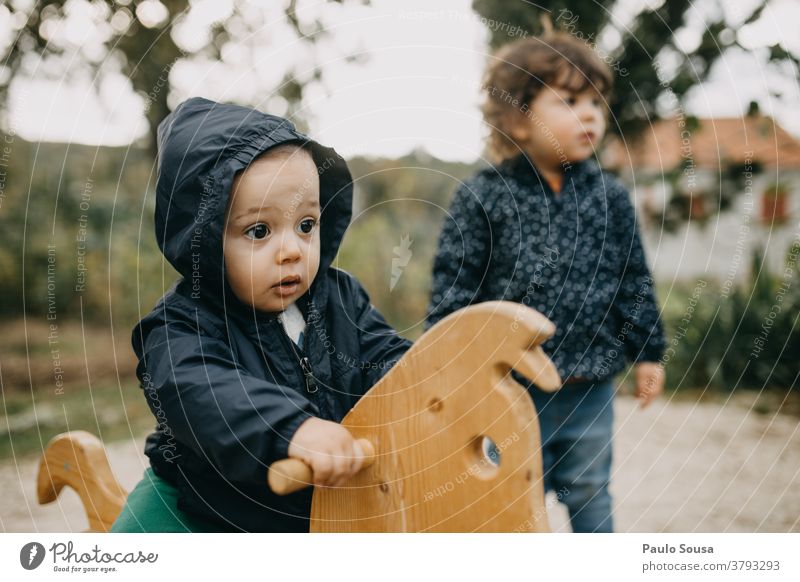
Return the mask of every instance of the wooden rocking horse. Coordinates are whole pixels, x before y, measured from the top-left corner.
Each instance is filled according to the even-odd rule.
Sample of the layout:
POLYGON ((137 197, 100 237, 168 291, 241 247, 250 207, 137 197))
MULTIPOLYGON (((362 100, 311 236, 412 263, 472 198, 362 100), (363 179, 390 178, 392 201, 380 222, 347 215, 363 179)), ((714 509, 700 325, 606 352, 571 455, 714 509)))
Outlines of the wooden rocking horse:
MULTIPOLYGON (((310 530, 316 532, 476 532, 549 531, 543 488, 539 425, 533 403, 526 390, 509 375, 512 367, 547 391, 557 390, 562 383, 554 366, 539 346, 555 333, 554 325, 537 311, 512 302, 487 302, 452 313, 423 335, 386 376, 366 394, 342 421, 368 454, 364 469, 341 488, 317 488, 313 495, 310 530)), ((48 445, 40 462, 37 489, 40 504, 54 501, 65 484, 77 490, 87 514, 91 531, 108 531, 124 505, 127 494, 114 477, 101 441, 85 431, 75 431, 55 436, 48 445)), ((271 465, 267 482, 276 493, 287 493, 312 483, 311 469, 298 459, 285 459, 271 465)))

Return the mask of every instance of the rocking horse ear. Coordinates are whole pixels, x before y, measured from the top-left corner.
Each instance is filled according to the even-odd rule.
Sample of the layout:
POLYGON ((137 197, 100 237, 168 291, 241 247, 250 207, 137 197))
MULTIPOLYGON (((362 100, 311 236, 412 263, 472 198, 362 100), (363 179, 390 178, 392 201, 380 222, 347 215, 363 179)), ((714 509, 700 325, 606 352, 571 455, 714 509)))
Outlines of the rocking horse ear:
POLYGON ((522 356, 519 361, 514 364, 513 368, 531 381, 542 390, 549 392, 555 392, 561 385, 561 378, 555 366, 544 352, 541 347, 535 346, 527 350, 522 356))
MULTIPOLYGON (((509 321, 507 329, 508 335, 506 342, 511 351, 505 351, 506 358, 505 365, 517 371, 545 391, 552 392, 558 389, 562 383, 560 376, 555 366, 540 346, 554 335, 556 330, 555 325, 540 313, 528 308, 516 305, 514 309, 513 320, 509 321)), ((507 311, 509 304, 505 302, 492 302, 483 305, 491 305, 498 311, 495 319, 499 324, 505 317, 507 321, 510 315, 507 311)), ((502 369, 503 376, 508 373, 509 369, 502 369)))

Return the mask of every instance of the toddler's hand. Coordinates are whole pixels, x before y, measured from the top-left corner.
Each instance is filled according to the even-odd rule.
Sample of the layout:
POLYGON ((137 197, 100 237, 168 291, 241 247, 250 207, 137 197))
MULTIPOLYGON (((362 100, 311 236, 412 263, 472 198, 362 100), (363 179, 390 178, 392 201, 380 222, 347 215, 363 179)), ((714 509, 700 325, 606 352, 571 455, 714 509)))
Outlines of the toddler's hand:
POLYGON ((361 469, 363 461, 363 452, 348 430, 336 423, 313 417, 302 423, 293 436, 288 449, 288 456, 303 460, 312 468, 315 486, 339 486, 361 469))
POLYGON ((654 362, 641 362, 635 366, 635 395, 640 401, 640 407, 645 408, 663 392, 664 384, 664 370, 662 364, 654 362))

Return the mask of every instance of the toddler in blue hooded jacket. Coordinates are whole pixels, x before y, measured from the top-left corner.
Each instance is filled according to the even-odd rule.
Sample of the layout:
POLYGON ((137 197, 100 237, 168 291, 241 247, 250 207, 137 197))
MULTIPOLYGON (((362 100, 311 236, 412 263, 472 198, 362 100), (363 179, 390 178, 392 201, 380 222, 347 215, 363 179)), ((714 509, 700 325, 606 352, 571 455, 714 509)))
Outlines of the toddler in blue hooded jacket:
POLYGON ((316 485, 337 485, 359 470, 363 457, 350 433, 338 424, 364 393, 400 359, 411 343, 397 335, 371 303, 367 294, 354 277, 331 266, 351 217, 352 179, 343 158, 297 131, 289 121, 248 108, 195 98, 184 102, 159 125, 155 226, 159 248, 181 277, 133 331, 133 347, 139 359, 137 375, 158 425, 145 444, 152 471, 131 495, 114 531, 182 531, 196 529, 234 531, 308 531, 311 489, 280 497, 271 492, 266 482, 267 468, 274 461, 288 457, 300 458, 312 466, 316 485), (177 506, 176 521, 157 516, 150 505, 154 483, 158 492, 167 487, 177 506))

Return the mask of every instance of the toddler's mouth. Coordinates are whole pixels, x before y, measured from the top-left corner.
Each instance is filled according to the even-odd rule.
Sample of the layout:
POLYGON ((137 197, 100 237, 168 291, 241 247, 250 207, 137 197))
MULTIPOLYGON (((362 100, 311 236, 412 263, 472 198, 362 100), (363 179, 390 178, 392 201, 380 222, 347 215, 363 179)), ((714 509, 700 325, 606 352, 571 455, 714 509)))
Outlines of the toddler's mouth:
POLYGON ((272 286, 280 295, 289 295, 295 292, 297 289, 301 280, 300 275, 290 275, 281 279, 280 282, 272 286))
POLYGON ((280 282, 272 286, 274 287, 295 285, 299 283, 301 279, 299 275, 290 275, 292 276, 287 276, 281 279, 280 282))

